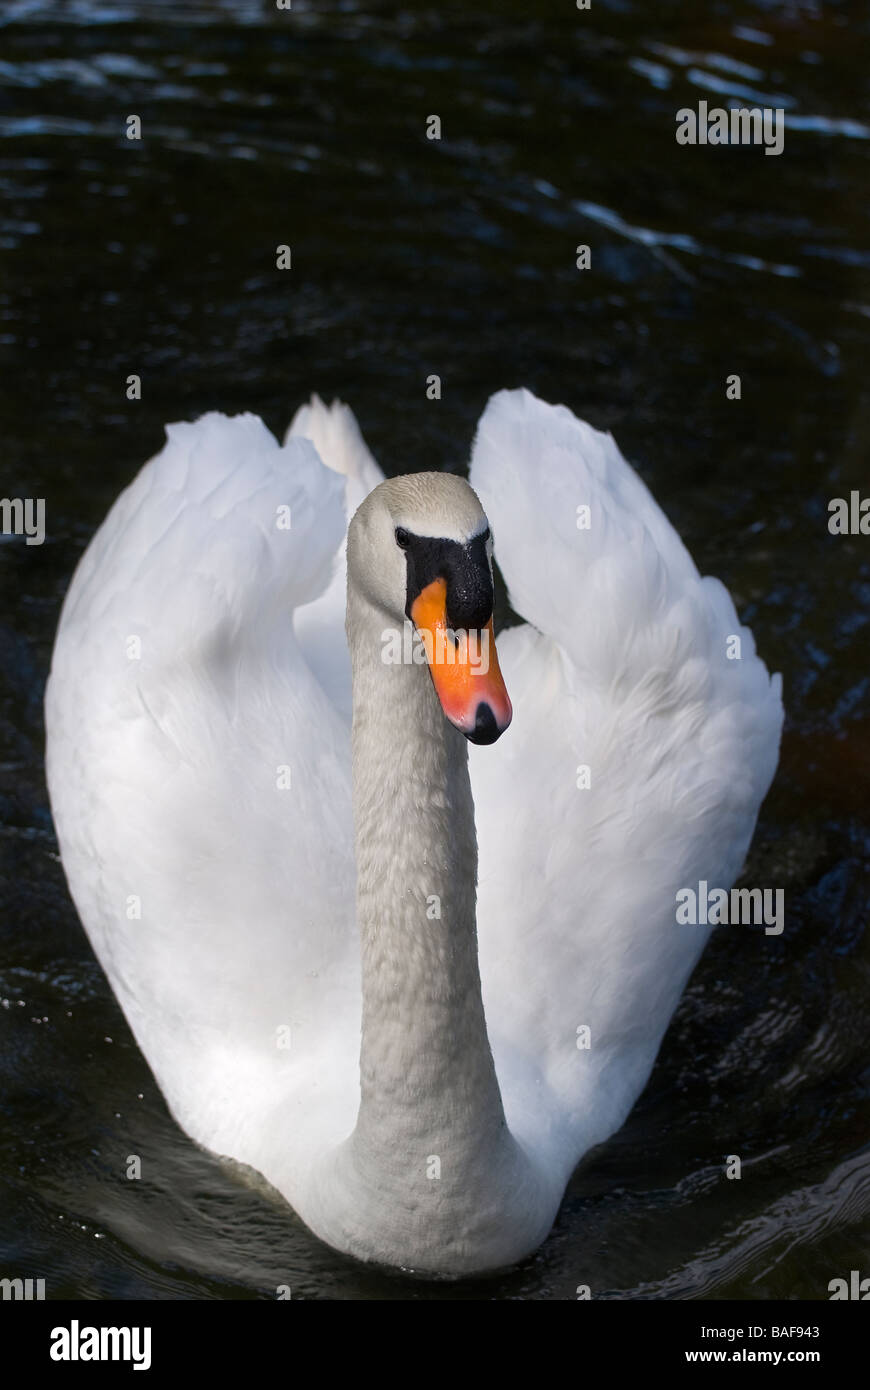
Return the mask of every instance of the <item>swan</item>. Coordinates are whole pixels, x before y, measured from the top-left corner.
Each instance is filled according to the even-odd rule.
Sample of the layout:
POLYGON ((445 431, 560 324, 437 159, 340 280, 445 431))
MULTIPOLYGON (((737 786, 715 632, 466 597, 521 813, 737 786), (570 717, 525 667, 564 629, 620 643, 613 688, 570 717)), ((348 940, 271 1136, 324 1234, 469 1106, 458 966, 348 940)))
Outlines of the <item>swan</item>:
POLYGON ((257 417, 215 415, 168 427, 166 444, 119 497, 81 559, 63 605, 46 693, 47 779, 65 875, 87 934, 175 1119, 196 1142, 264 1177, 319 1239, 361 1260, 447 1278, 491 1271, 521 1260, 546 1238, 580 1157, 620 1127, 647 1080, 668 1022, 711 929, 675 920, 676 893, 703 880, 728 890, 740 871, 777 759, 782 719, 781 678, 770 677, 724 586, 699 574, 684 545, 611 437, 522 389, 492 397, 478 425, 468 476, 426 472, 384 480, 348 407, 311 398, 280 444, 257 417), (492 637, 494 547, 520 624, 492 637))

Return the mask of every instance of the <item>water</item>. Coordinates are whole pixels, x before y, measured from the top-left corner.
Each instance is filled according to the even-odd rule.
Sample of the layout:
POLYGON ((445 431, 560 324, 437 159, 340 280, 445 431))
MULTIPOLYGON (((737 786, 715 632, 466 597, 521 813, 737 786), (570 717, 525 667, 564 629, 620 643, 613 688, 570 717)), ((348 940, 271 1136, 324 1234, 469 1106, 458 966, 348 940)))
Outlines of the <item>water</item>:
POLYGON ((870 734, 867 655, 870 539, 827 534, 827 500, 868 484, 870 268, 868 13, 862 4, 736 0, 706 5, 597 0, 588 14, 552 0, 394 5, 295 1, 287 14, 260 0, 7 0, 0 14, 0 322, 3 495, 47 498, 46 544, 0 543, 0 897, 3 903, 0 984, 0 1270, 46 1278, 50 1297, 271 1297, 280 1282, 309 1298, 573 1298, 580 1283, 600 1297, 826 1298, 829 1280, 866 1267, 870 1177, 866 1027, 870 734), (41 701, 59 605, 77 558, 117 493, 162 441, 162 423, 214 409, 258 411, 277 432, 312 388, 349 400, 386 471, 464 466, 475 422, 493 389, 524 384, 615 432, 701 565, 728 583, 771 668, 784 672, 788 718, 780 773, 763 811, 746 880, 785 888, 788 921, 782 938, 727 927, 716 933, 672 1024, 649 1085, 625 1127, 575 1173, 552 1237, 534 1257, 503 1277, 444 1287, 371 1271, 322 1247, 287 1210, 243 1186, 175 1127, 84 938, 64 887, 43 784, 41 701), (787 111, 785 153, 676 146, 675 110, 757 91, 787 111), (143 1156, 143 1182, 118 1177, 129 1153, 143 1156), (728 1153, 745 1159, 740 1182, 721 1177, 728 1153), (292 272, 273 269, 278 244, 292 245, 292 272), (426 401, 425 377, 442 375, 443 400, 426 401), (579 243, 592 245, 593 271, 574 268, 579 243), (740 373, 743 399, 726 401, 725 376, 740 373), (142 116, 144 140, 125 139, 127 115, 142 116), (142 401, 125 400, 128 374, 142 375, 142 401), (441 143, 425 140, 426 117, 443 119, 441 143))

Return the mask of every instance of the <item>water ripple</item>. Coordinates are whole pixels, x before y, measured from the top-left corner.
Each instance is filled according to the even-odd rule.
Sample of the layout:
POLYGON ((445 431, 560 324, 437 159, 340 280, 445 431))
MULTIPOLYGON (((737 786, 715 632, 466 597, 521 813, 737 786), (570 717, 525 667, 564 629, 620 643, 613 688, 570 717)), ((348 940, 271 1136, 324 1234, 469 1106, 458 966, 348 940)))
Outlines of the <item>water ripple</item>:
MULTIPOLYGON (((774 1202, 759 1216, 740 1223, 732 1233, 711 1244, 680 1269, 658 1283, 642 1285, 621 1297, 686 1299, 715 1297, 724 1284, 755 1269, 751 1282, 759 1283, 795 1248, 811 1244, 833 1230, 860 1222, 870 1214, 870 1154, 864 1151, 837 1166, 822 1182, 794 1190, 774 1202)), ((817 1289, 820 1300, 830 1297, 825 1284, 817 1289)), ((849 1271, 832 1269, 831 1278, 849 1271)))
POLYGON ((587 201, 579 200, 572 203, 576 211, 627 238, 651 249, 671 248, 693 255, 787 278, 799 277, 802 273, 797 266, 769 261, 763 258, 734 252, 727 252, 701 244, 696 238, 688 234, 663 232, 631 224, 611 209, 587 201))

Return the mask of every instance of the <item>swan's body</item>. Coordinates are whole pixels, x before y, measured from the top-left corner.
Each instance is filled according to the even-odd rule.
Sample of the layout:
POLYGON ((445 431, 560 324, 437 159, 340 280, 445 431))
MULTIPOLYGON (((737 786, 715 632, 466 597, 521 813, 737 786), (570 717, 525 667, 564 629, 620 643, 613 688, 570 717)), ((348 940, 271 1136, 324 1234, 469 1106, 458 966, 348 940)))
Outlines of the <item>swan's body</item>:
POLYGON ((778 677, 771 681, 723 586, 699 577, 686 549, 611 439, 525 392, 503 392, 490 401, 476 439, 469 487, 447 474, 391 480, 367 498, 351 528, 346 644, 343 540, 349 516, 381 479, 348 410, 314 403, 298 415, 282 449, 257 419, 213 416, 168 430, 168 443, 119 499, 82 559, 64 605, 47 696, 48 772, 53 809, 70 888, 91 940, 175 1117, 195 1140, 260 1171, 324 1240, 357 1256, 452 1275, 515 1261, 544 1239, 576 1161, 621 1125, 648 1076, 667 1024, 710 928, 676 924, 675 893, 702 880, 728 889, 738 874, 776 762, 782 715, 778 677), (499 635, 498 656, 514 708, 513 728, 497 747, 471 748, 443 714, 426 666, 383 664, 381 632, 404 617, 404 562, 391 537, 394 523, 465 546, 489 520, 514 607, 528 622, 499 635), (475 818, 479 851, 477 910, 482 1008, 475 933, 475 818), (348 647, 353 665, 353 803, 348 647), (741 659, 728 659, 728 637, 741 636, 741 659))

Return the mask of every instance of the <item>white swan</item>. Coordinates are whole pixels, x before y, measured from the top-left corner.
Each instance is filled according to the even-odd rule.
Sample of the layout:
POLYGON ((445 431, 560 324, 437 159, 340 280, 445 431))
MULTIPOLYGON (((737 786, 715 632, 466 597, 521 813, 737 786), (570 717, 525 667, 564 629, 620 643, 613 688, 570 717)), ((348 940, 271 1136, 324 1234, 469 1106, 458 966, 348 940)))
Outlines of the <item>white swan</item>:
POLYGON ((687 551, 611 438, 521 390, 492 398, 478 427, 470 474, 476 492, 454 475, 425 473, 383 482, 348 409, 314 401, 297 416, 282 448, 254 416, 169 426, 167 444, 119 498, 79 564, 63 608, 46 698, 48 780, 69 889, 98 956, 176 1119, 197 1142, 259 1170, 325 1242, 361 1258, 451 1276, 516 1261, 545 1238, 578 1158, 620 1126, 647 1079, 665 1029, 710 928, 676 923, 675 893, 702 880, 728 889, 738 873, 776 763, 782 715, 779 677, 770 679, 722 584, 699 576, 687 551), (383 632, 406 622, 482 630, 492 606, 489 526, 515 610, 528 621, 499 636, 499 658, 515 713, 510 733, 495 747, 471 747, 454 724, 472 731, 484 687, 493 710, 477 722, 493 738, 510 718, 495 662, 484 677, 382 660, 383 632), (360 505, 348 531, 347 632, 353 667, 353 734, 344 611, 346 514, 360 505), (475 923, 475 809, 479 847, 478 946, 475 923))

